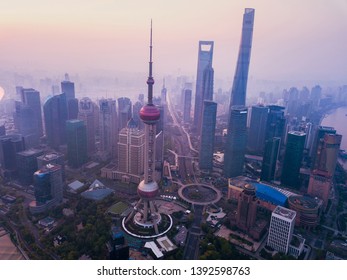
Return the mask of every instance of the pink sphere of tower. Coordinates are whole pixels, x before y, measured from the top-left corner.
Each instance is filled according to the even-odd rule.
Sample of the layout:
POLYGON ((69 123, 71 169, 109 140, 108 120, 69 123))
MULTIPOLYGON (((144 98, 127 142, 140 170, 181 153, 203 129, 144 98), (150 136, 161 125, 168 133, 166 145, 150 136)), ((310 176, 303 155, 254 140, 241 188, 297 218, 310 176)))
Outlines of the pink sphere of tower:
POLYGON ((144 183, 144 181, 141 181, 139 185, 137 191, 138 195, 142 198, 147 199, 154 199, 157 197, 159 190, 159 188, 156 182, 144 183))
POLYGON ((152 123, 154 123, 160 119, 160 112, 158 108, 154 105, 152 104, 148 104, 144 106, 141 109, 139 114, 141 119, 143 120, 143 122, 151 124, 152 123))

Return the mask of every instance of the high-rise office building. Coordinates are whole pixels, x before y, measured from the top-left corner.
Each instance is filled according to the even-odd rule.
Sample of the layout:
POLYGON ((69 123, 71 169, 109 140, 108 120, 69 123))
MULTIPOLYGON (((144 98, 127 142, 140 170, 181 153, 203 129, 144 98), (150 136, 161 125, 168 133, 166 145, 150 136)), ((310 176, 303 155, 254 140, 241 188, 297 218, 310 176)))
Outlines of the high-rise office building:
POLYGON ((249 135, 247 145, 249 152, 256 154, 262 154, 264 147, 266 127, 269 108, 262 106, 252 106, 251 111, 251 119, 250 124, 249 135))
POLYGON ((128 123, 127 127, 122 129, 119 134, 118 149, 118 171, 131 174, 138 175, 142 175, 144 171, 145 135, 143 131, 138 129, 137 125, 133 119, 131 118, 128 123))
POLYGON ((30 149, 16 153, 16 157, 17 171, 19 182, 25 185, 29 185, 33 183, 33 176, 34 172, 38 170, 37 157, 41 156, 43 153, 43 151, 38 149, 30 149))
POLYGON ((94 154, 96 149, 95 142, 96 129, 95 128, 95 113, 96 115, 95 105, 91 100, 90 98, 86 97, 80 100, 79 104, 79 108, 78 119, 84 121, 85 125, 86 125, 87 137, 87 147, 88 155, 90 156, 94 154))
POLYGON ((143 127, 144 127, 142 122, 140 118, 140 111, 143 105, 140 101, 137 101, 133 106, 133 117, 132 117, 136 124, 139 129, 143 129, 143 127))
POLYGON ((330 192, 332 185, 332 179, 328 174, 326 171, 317 170, 313 170, 310 175, 309 183, 307 193, 313 197, 317 197, 323 201, 323 209, 326 209, 328 203, 330 192))
POLYGON ((326 171, 329 177, 331 177, 334 175, 336 166, 342 138, 342 135, 337 134, 333 133, 325 133, 323 137, 319 139, 316 154, 315 152, 314 162, 312 162, 313 170, 326 171))
POLYGON ((287 254, 292 237, 294 229, 296 213, 295 211, 279 206, 277 206, 273 212, 272 212, 269 231, 267 245, 277 251, 287 254))
POLYGON ((62 177, 61 166, 53 164, 49 164, 44 166, 40 169, 34 173, 34 189, 35 201, 30 203, 29 208, 32 213, 40 213, 45 211, 61 203, 63 199, 63 184, 62 177))
POLYGON ((126 127, 128 122, 132 116, 132 104, 129 98, 125 97, 120 97, 122 98, 118 98, 118 108, 119 126, 118 128, 120 132, 120 130, 126 127))
POLYGON ((245 185, 245 186, 238 199, 238 204, 236 218, 236 224, 238 228, 246 232, 247 232, 255 225, 257 212, 258 203, 258 199, 256 197, 256 191, 255 187, 250 184, 245 185))
POLYGON ((84 123, 84 121, 75 119, 76 120, 68 120, 66 123, 67 147, 67 151, 68 165, 74 168, 80 168, 83 164, 87 162, 87 137, 86 126, 84 123))
POLYGON ((314 134, 311 147, 310 149, 311 163, 311 169, 314 169, 317 155, 319 144, 321 140, 322 139, 323 139, 325 134, 336 134, 336 130, 332 127, 322 126, 315 126, 313 130, 314 130, 313 133, 314 134))
POLYGON ((284 109, 286 108, 279 106, 275 105, 271 105, 267 107, 269 107, 269 111, 267 119, 265 136, 265 140, 268 140, 274 138, 272 137, 277 137, 281 138, 281 142, 283 145, 284 141, 284 136, 285 126, 286 120, 284 116, 284 109))
POLYGON ((217 107, 217 103, 211 101, 205 100, 204 102, 202 120, 202 126, 200 140, 199 163, 199 167, 201 170, 212 171, 213 167, 213 157, 214 145, 215 133, 216 121, 217 107))
POLYGON ((16 158, 16 154, 22 151, 26 148, 25 147, 22 135, 18 134, 10 134, 12 135, 8 135, 2 136, 0 138, 0 162, 1 166, 0 167, 2 176, 6 178, 12 178, 15 174, 17 169, 16 158))
POLYGON ((61 82, 61 92, 64 93, 65 93, 67 101, 75 98, 75 88, 74 83, 68 80, 65 80, 61 82))
POLYGON ((65 93, 61 93, 63 94, 56 95, 49 98, 45 103, 43 107, 44 113, 45 124, 45 128, 47 140, 49 146, 55 149, 59 149, 59 146, 66 144, 66 126, 67 114, 66 97, 65 93))
POLYGON ((202 116, 203 100, 212 100, 213 90, 213 70, 212 66, 213 52, 214 41, 199 41, 198 63, 197 67, 196 88, 195 96, 194 119, 194 126, 197 130, 198 136, 201 128, 202 116))
POLYGON ((312 103, 314 108, 317 109, 319 106, 320 101, 322 93, 322 89, 318 84, 311 89, 310 99, 312 103))
MULTIPOLYGON (((61 92, 66 94, 66 102, 68 119, 70 120, 72 119, 76 119, 78 114, 78 99, 75 98, 75 87, 74 83, 68 80, 65 80, 61 82, 61 92)), ((67 76, 64 77, 67 79, 69 79, 67 74, 67 76)))
POLYGON ((265 142, 265 147, 263 157, 261 176, 261 180, 270 182, 274 180, 275 178, 277 161, 280 147, 281 138, 275 137, 271 139, 270 139, 265 142))
POLYGON ((242 106, 233 106, 230 111, 228 127, 227 134, 227 140, 225 149, 224 160, 224 175, 227 177, 233 177, 242 175, 243 171, 244 163, 244 158, 246 150, 247 136, 247 108, 242 106))
POLYGON ((296 189, 300 189, 300 169, 302 161, 306 134, 302 132, 294 131, 289 131, 287 137, 287 141, 281 178, 281 183, 286 186, 296 189))
POLYGON ((3 125, 0 125, 0 137, 3 136, 7 135, 6 134, 6 129, 5 124, 1 124, 3 125))
POLYGON ((246 8, 244 13, 243 20, 241 40, 237 64, 235 72, 233 84, 231 94, 231 98, 230 107, 238 105, 245 106, 246 102, 246 94, 248 77, 249 67, 251 52, 253 32, 254 18, 255 10, 250 8, 246 8))
POLYGON ((40 92, 31 88, 22 88, 21 91, 21 100, 23 104, 29 107, 33 110, 34 117, 36 120, 37 129, 39 136, 38 134, 39 137, 43 136, 43 130, 42 113, 40 97, 40 92))
POLYGON ((165 78, 163 81, 163 87, 161 91, 161 104, 163 105, 167 104, 167 90, 165 86, 165 78))
POLYGON ((183 119, 185 123, 190 123, 191 119, 191 106, 192 90, 190 89, 184 89, 184 96, 183 113, 183 119))
POLYGON ((26 148, 33 148, 38 146, 40 142, 39 139, 39 133, 37 119, 33 109, 31 107, 24 104, 22 102, 16 101, 15 104, 14 120, 15 126, 20 134, 22 135, 25 143, 26 148))
POLYGON ((323 200, 323 209, 327 209, 326 208, 328 204, 329 196, 332 184, 332 179, 334 175, 339 151, 342 138, 342 136, 338 134, 335 134, 335 130, 331 129, 332 134, 328 133, 328 128, 325 129, 321 127, 317 131, 317 138, 324 133, 323 137, 319 139, 314 159, 312 163, 313 168, 311 172, 310 177, 308 189, 307 193, 314 197, 317 197, 323 200))
POLYGON ((65 158, 64 154, 56 152, 48 152, 38 157, 37 158, 37 170, 41 169, 44 166, 50 164, 58 165, 61 167, 62 177, 63 183, 65 180, 65 158))
POLYGON ((102 158, 108 158, 113 157, 114 159, 117 155, 118 123, 116 105, 116 100, 108 99, 100 99, 99 102, 100 113, 99 118, 100 125, 99 129, 100 139, 100 149, 102 158))

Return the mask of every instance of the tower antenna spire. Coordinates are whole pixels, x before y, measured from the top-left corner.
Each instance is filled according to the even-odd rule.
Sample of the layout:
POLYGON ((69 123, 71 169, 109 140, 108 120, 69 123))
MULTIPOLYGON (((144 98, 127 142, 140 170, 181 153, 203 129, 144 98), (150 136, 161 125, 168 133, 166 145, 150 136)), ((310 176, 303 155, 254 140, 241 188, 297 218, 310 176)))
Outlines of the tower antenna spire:
POLYGON ((151 20, 150 37, 150 53, 149 70, 149 75, 147 80, 148 90, 148 104, 151 105, 153 104, 153 88, 154 80, 152 76, 152 63, 153 65, 152 56, 152 47, 153 49, 152 40, 152 18, 151 20))

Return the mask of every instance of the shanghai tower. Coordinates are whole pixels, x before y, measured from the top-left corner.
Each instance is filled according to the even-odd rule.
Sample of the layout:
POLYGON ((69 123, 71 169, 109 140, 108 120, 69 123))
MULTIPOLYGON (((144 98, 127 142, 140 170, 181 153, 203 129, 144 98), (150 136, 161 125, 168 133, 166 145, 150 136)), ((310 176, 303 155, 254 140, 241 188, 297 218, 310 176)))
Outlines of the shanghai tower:
POLYGON ((227 177, 235 177, 243 174, 244 158, 246 150, 247 136, 247 117, 248 111, 245 105, 248 74, 251 50, 254 19, 254 14, 255 10, 250 8, 246 8, 243 18, 242 34, 240 48, 231 94, 231 98, 229 108, 229 113, 227 137, 224 160, 224 175, 227 177))
POLYGON ((245 105, 247 84, 251 52, 253 32, 254 18, 255 10, 251 8, 246 8, 243 18, 242 34, 237 64, 231 94, 231 98, 230 107, 236 105, 245 105))

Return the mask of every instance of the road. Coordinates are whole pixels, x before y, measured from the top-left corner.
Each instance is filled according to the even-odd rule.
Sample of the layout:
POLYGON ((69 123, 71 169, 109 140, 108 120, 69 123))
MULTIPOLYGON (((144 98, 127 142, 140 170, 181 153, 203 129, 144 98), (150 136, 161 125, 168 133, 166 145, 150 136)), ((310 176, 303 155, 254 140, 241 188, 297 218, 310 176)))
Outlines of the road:
POLYGON ((188 180, 195 180, 195 171, 194 162, 197 158, 197 152, 192 145, 189 133, 185 130, 178 117, 175 111, 172 103, 170 97, 170 93, 167 96, 168 109, 173 121, 173 125, 170 130, 170 135, 172 139, 174 145, 174 149, 175 157, 176 158, 179 171, 179 178, 184 184, 188 180))
POLYGON ((183 259, 188 260, 197 260, 199 256, 199 246, 200 236, 202 235, 201 226, 202 220, 203 218, 204 206, 200 205, 194 205, 194 217, 193 224, 188 233, 187 241, 185 247, 183 255, 183 259))

